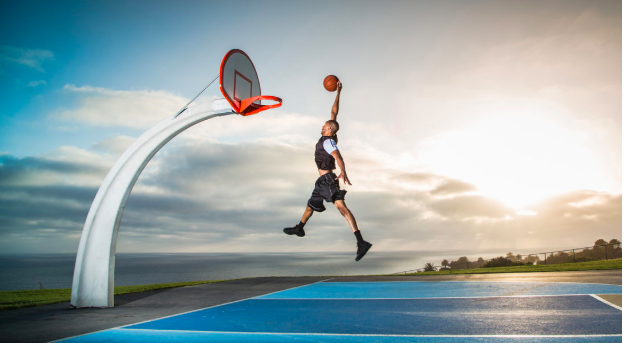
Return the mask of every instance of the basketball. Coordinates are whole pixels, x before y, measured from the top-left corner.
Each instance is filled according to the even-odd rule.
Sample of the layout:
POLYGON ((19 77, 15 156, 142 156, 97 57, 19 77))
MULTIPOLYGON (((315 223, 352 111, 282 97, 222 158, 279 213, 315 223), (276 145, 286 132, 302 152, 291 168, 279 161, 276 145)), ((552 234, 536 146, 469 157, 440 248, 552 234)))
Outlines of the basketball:
POLYGON ((324 87, 327 91, 333 92, 336 91, 337 87, 337 82, 340 80, 334 75, 329 75, 324 79, 323 83, 324 87))

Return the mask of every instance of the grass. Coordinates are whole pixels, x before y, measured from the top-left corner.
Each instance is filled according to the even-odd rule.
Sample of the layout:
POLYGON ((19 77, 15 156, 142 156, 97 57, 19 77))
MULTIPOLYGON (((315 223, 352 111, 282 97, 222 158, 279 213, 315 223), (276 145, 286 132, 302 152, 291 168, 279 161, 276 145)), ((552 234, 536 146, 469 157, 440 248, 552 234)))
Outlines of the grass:
MULTIPOLYGON (((39 289, 36 290, 0 291, 0 311, 14 309, 52 304, 58 303, 69 302, 71 294, 71 289, 39 289)), ((114 291, 115 295, 135 293, 163 289, 197 285, 211 283, 226 281, 227 280, 217 280, 215 281, 200 281, 144 285, 128 286, 117 286, 114 291)))
MULTIPOLYGON (((427 272, 403 274, 386 274, 395 276, 410 275, 437 275, 460 274, 472 274, 534 272, 546 272, 569 271, 621 269, 622 269, 622 258, 610 260, 546 265, 524 266, 448 270, 432 272, 427 272)), ((71 289, 41 289, 37 290, 0 291, 0 311, 14 309, 59 303, 70 302, 71 289)), ((202 281, 159 284, 115 287, 115 295, 141 292, 179 287, 189 286, 226 281, 228 280, 219 280, 215 281, 202 281)))
POLYGON ((601 270, 622 269, 622 258, 618 259, 572 263, 545 265, 533 265, 517 266, 503 267, 483 268, 465 269, 447 270, 427 272, 400 274, 389 274, 392 275, 405 275, 409 276, 416 275, 434 275, 467 274, 507 273, 540 272, 578 271, 589 270, 601 270))

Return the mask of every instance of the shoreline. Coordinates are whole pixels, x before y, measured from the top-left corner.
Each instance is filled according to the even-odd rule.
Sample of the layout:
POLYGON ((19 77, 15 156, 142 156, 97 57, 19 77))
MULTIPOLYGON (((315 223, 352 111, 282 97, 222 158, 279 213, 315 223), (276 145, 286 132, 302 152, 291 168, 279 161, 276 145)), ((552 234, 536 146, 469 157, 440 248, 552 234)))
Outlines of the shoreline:
MULTIPOLYGON (((477 274, 533 273, 575 271, 606 270, 613 270, 622 269, 622 259, 572 263, 547 265, 520 266, 448 270, 431 272, 383 274, 375 275, 330 275, 321 277, 372 277, 391 276, 399 278, 409 276, 446 275, 477 274)), ((70 302, 71 288, 56 289, 22 290, 10 291, 0 291, 0 311, 70 302)), ((236 278, 236 279, 182 282, 128 286, 115 286, 115 295, 137 293, 183 287, 237 280, 247 279, 249 278, 236 278)), ((317 278, 320 276, 304 276, 317 278)))

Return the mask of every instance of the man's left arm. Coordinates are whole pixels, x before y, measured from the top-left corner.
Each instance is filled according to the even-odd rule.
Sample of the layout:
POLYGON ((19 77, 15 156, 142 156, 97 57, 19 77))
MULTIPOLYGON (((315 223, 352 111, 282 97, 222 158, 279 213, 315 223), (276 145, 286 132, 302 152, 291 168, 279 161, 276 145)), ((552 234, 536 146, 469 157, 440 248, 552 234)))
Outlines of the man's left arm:
POLYGON ((339 104, 340 96, 342 88, 342 84, 339 80, 337 83, 337 92, 334 104, 333 104, 331 112, 331 120, 336 120, 337 118, 338 113, 339 109, 339 104))
POLYGON ((341 171, 340 175, 335 179, 342 179, 345 184, 351 185, 351 184, 347 176, 346 170, 343 158, 338 150, 334 150, 331 154, 335 159, 336 160, 338 165, 341 170, 341 171))

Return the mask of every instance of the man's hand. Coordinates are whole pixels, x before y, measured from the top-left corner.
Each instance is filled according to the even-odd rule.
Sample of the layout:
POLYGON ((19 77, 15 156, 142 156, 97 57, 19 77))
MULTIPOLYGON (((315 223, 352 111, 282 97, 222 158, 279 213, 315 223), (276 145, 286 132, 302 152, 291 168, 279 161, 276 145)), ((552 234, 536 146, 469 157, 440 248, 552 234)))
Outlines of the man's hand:
POLYGON ((344 184, 352 185, 349 180, 346 173, 341 171, 340 175, 336 178, 336 180, 341 179, 343 180, 344 184))
POLYGON ((342 86, 342 85, 341 81, 338 81, 337 84, 337 91, 340 92, 341 92, 342 86))

